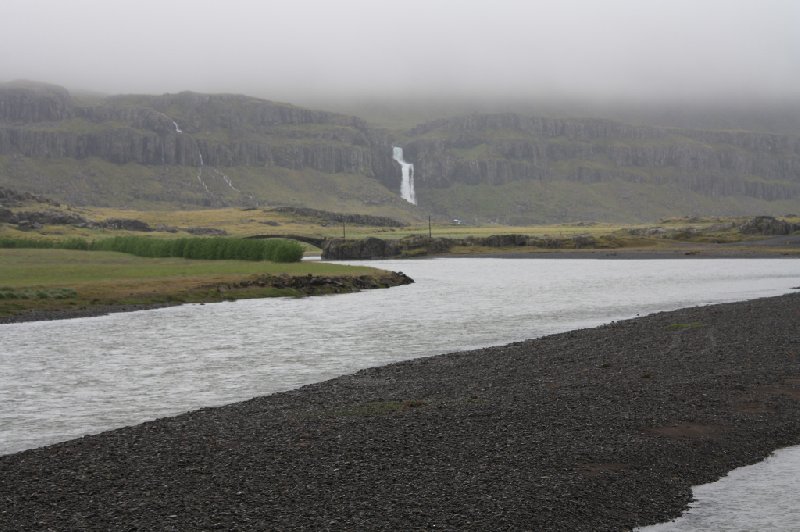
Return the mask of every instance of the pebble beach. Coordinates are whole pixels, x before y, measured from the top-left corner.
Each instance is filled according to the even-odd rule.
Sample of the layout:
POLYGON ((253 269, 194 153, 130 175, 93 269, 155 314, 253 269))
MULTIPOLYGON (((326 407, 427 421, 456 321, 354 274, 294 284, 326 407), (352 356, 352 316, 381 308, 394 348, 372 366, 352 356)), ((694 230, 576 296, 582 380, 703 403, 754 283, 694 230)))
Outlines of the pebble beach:
POLYGON ((691 486, 716 480, 734 468, 760 461, 777 448, 800 444, 800 293, 771 298, 677 310, 497 347, 440 355, 374 368, 294 390, 220 407, 205 409, 0 457, 0 530, 370 529, 517 530, 625 530, 678 517, 691 500, 691 486))

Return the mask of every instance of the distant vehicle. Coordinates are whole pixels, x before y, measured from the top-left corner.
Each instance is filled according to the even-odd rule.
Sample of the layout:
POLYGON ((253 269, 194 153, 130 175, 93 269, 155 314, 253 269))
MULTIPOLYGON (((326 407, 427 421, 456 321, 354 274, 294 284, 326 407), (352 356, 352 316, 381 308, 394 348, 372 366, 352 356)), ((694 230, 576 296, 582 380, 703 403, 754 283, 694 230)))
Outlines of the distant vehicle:
POLYGON ((462 225, 463 223, 464 222, 459 219, 453 219, 451 222, 452 225, 462 225))

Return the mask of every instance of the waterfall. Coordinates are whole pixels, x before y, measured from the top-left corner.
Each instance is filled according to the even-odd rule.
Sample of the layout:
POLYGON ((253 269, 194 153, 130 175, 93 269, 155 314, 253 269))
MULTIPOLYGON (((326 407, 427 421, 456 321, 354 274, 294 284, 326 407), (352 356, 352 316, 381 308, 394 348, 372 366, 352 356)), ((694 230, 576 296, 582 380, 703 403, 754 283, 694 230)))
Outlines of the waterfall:
POLYGON ((204 165, 202 154, 199 150, 199 147, 197 147, 199 158, 199 164, 197 178, 200 183, 203 187, 207 193, 211 193, 208 186, 202 178, 203 169, 204 165))
POLYGON ((222 178, 227 185, 228 187, 237 192, 242 192, 237 188, 235 187, 230 177, 216 169, 217 168, 212 168, 212 169, 218 176, 222 178))
MULTIPOLYGON (((199 159, 199 164, 197 176, 197 179, 207 193, 211 194, 211 191, 202 177, 204 165, 203 157, 196 142, 195 143, 199 159)), ((211 168, 215 173, 224 180, 228 187, 237 192, 242 193, 239 189, 235 187, 230 177, 219 171, 215 168, 211 168)), ((170 118, 166 115, 164 115, 172 121, 176 133, 182 134, 183 132, 178 123, 170 118)), ((255 201, 255 197, 251 195, 248 195, 249 198, 255 201)), ((412 182, 412 195, 413 193, 413 180, 412 182)), ((412 166, 412 174, 413 172, 413 164, 412 166)), ((401 158, 402 156, 402 149, 401 151, 401 158)))
POLYGON ((410 203, 416 205, 417 203, 414 186, 414 165, 404 161, 403 156, 403 148, 395 146, 393 148, 393 159, 401 165, 402 172, 401 191, 401 197, 410 203))
MULTIPOLYGON (((195 145, 199 158, 199 163, 198 172, 196 177, 198 181, 204 189, 206 193, 211 194, 211 191, 202 177, 204 164, 203 158, 196 141, 195 140, 195 145)), ((178 123, 167 115, 162 113, 162 115, 169 119, 172 123, 177 134, 184 134, 178 123)), ((224 176, 226 181, 230 187, 237 191, 228 178, 224 176)))

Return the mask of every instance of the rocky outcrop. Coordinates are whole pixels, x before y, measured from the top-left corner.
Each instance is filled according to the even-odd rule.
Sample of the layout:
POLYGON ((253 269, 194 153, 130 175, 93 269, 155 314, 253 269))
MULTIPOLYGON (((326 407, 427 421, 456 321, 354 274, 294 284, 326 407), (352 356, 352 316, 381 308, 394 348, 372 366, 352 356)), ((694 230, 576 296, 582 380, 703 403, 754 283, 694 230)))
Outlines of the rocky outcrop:
POLYGON ((20 81, 0 84, 0 122, 9 123, 53 122, 62 120, 70 117, 73 109, 71 96, 67 90, 58 86, 46 84, 20 81))
POLYGON ((103 228, 115 230, 123 230, 137 232, 152 232, 153 228, 146 223, 142 221, 134 219, 114 218, 110 218, 96 225, 103 228))
POLYGON ((744 234, 763 235, 787 235, 800 230, 800 224, 793 223, 783 220, 779 220, 770 216, 758 216, 746 222, 739 227, 739 231, 744 234))
POLYGON ((89 220, 75 213, 60 211, 20 211, 15 213, 6 209, 0 209, 0 222, 16 224, 39 224, 40 226, 45 224, 54 225, 71 225, 86 224, 89 220))
POLYGON ((293 290, 303 295, 313 295, 356 292, 362 290, 388 288, 394 286, 406 285, 415 282, 411 278, 401 272, 384 271, 374 275, 346 276, 313 276, 309 274, 305 276, 275 275, 263 275, 235 283, 214 285, 210 287, 222 293, 249 288, 269 288, 293 290))
POLYGON ((188 227, 183 230, 187 233, 198 236, 225 236, 229 233, 223 229, 207 227, 188 227))
POLYGON ((25 203, 37 203, 55 206, 59 206, 59 203, 49 198, 27 192, 22 192, 10 189, 4 187, 0 187, 0 205, 7 207, 11 207, 18 206, 25 203))

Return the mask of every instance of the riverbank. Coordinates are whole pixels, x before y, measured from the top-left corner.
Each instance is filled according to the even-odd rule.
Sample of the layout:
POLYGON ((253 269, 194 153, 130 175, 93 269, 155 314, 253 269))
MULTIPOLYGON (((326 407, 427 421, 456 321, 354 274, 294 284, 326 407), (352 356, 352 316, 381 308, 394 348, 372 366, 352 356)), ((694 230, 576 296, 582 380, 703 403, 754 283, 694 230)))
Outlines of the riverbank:
POLYGON ((302 297, 356 292, 362 290, 388 288, 413 283, 412 279, 401 272, 386 272, 366 275, 314 275, 308 274, 304 276, 274 275, 254 276, 236 281, 216 283, 201 287, 183 301, 179 299, 175 301, 120 305, 96 304, 81 308, 30 309, 10 316, 0 317, 0 324, 55 320, 99 316, 115 313, 154 309, 190 303, 212 303, 239 299, 265 297, 302 297))
POLYGON ((800 295, 794 295, 669 312, 504 346, 421 359, 366 370, 322 383, 219 408, 210 408, 0 458, 0 529, 90 528, 105 529, 156 528, 378 529, 419 528, 463 529, 620 530, 677 516, 691 498, 690 486, 716 479, 734 467, 756 462, 778 447, 800 443, 800 295))
POLYGON ((151 309, 190 303, 209 303, 241 299, 285 296, 294 297, 359 291, 363 289, 384 288, 414 282, 403 274, 370 268, 305 262, 288 264, 280 264, 263 261, 188 260, 180 258, 142 258, 121 253, 57 249, 0 249, 0 324, 94 316, 117 312, 151 309))
POLYGON ((450 253, 435 256, 440 257, 465 258, 545 259, 582 259, 627 260, 718 259, 800 259, 800 250, 771 249, 746 249, 736 248, 718 249, 706 248, 670 249, 655 249, 651 248, 610 250, 606 249, 568 250, 555 250, 551 251, 543 250, 532 251, 515 249, 493 250, 487 250, 477 253, 450 253))
POLYGON ((388 288, 413 283, 412 279, 401 272, 387 272, 372 275, 346 276, 315 275, 295 276, 284 275, 276 276, 267 275, 255 276, 237 281, 208 285, 183 301, 162 302, 120 305, 95 304, 82 308, 31 309, 10 316, 0 317, 0 324, 67 319, 99 316, 115 313, 149 310, 190 303, 198 303, 202 304, 250 298, 279 297, 303 297, 357 292, 361 290, 388 288))

